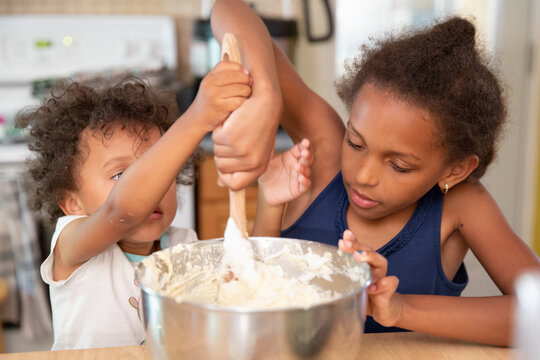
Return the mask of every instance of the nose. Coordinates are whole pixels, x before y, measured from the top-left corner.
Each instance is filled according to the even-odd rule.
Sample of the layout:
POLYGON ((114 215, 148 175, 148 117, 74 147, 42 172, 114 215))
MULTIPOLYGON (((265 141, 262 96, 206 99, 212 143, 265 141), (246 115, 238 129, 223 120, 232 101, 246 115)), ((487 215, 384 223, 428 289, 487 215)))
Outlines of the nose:
POLYGON ((374 186, 378 184, 378 175, 379 167, 375 158, 366 153, 359 162, 356 173, 355 179, 359 185, 370 186, 374 186))

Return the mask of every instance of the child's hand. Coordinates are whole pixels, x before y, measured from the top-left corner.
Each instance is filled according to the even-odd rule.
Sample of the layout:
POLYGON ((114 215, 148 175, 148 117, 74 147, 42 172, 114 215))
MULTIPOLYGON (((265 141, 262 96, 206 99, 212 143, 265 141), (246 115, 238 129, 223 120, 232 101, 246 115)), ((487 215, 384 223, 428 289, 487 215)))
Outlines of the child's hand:
POLYGON ((267 169, 258 180, 264 199, 268 204, 273 205, 283 204, 296 198, 307 190, 311 185, 311 165, 313 160, 312 155, 309 149, 309 140, 304 139, 286 152, 279 155, 271 159, 267 169))
POLYGON ((196 97, 193 103, 190 107, 190 111, 193 111, 200 120, 201 117, 209 132, 213 130, 220 124, 251 95, 251 85, 252 81, 247 71, 240 64, 226 60, 218 63, 202 80, 196 97))
POLYGON ((367 262, 370 265, 372 273, 372 281, 367 290, 368 295, 367 314, 372 316, 374 320, 384 326, 395 326, 399 323, 402 313, 402 304, 401 295, 396 292, 399 281, 397 277, 393 276, 386 276, 387 268, 387 259, 369 247, 358 242, 353 233, 349 230, 345 230, 343 234, 343 239, 339 241, 338 246, 343 252, 354 253, 355 260, 367 262))

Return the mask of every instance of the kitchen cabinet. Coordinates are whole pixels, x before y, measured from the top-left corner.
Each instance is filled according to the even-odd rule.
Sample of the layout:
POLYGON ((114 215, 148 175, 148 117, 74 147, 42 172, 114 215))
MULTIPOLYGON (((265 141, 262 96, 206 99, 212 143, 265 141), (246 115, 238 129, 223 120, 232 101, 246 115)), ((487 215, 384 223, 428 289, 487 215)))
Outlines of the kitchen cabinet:
MULTIPOLYGON (((197 180, 197 232, 200 239, 204 239, 219 238, 223 237, 226 225, 229 215, 229 193, 228 188, 218 186, 217 181, 217 171, 215 165, 213 155, 207 155, 199 166, 199 176, 197 180)), ((246 189, 246 206, 247 228, 249 232, 251 231, 256 210, 257 196, 257 184, 255 182, 246 189)))

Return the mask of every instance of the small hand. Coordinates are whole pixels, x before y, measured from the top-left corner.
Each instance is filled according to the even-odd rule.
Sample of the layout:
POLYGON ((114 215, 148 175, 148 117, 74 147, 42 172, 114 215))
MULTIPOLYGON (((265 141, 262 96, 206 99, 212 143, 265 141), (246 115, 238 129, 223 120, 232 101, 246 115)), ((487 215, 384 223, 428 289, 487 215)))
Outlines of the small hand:
POLYGON ((367 290, 368 295, 367 314, 372 316, 377 322, 384 326, 396 326, 399 322, 401 318, 403 305, 401 295, 396 292, 399 282, 398 277, 386 275, 388 264, 386 258, 381 255, 368 246, 362 244, 358 242, 353 233, 349 230, 345 230, 343 234, 343 239, 339 240, 338 246, 343 252, 354 253, 355 260, 360 261, 364 261, 370 265, 372 273, 372 281, 367 290))
POLYGON ((266 171, 258 180, 264 199, 268 204, 273 205, 283 204, 296 198, 306 191, 311 185, 311 166, 313 159, 312 155, 309 149, 310 143, 306 138, 301 141, 286 152, 274 157, 270 162, 266 171))
POLYGON ((240 64, 229 61, 221 61, 205 76, 201 82, 197 95, 189 110, 194 112, 198 118, 202 118, 209 132, 213 130, 219 125, 251 95, 251 85, 252 81, 247 71, 240 64))

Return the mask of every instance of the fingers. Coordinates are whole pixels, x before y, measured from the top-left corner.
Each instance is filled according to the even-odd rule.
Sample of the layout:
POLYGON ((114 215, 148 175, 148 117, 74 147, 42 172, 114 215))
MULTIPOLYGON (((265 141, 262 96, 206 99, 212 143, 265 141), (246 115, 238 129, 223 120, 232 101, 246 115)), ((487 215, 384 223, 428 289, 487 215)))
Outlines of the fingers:
POLYGON ((225 128, 229 119, 228 119, 222 128, 213 131, 212 138, 214 145, 214 158, 217 166, 221 173, 226 174, 237 172, 264 172, 267 167, 275 146, 275 136, 271 147, 261 147, 261 142, 252 144, 246 143, 246 139, 238 138, 240 139, 233 138, 234 134, 228 135, 228 129, 225 128), (218 138, 218 131, 220 137, 218 138))
POLYGON ((397 293, 399 282, 398 278, 394 276, 386 276, 368 286, 367 291, 369 299, 367 309, 368 314, 372 316, 375 320, 384 326, 398 326, 403 315, 403 299, 399 293, 397 293))
POLYGON ((399 279, 395 276, 388 276, 382 278, 375 282, 373 282, 367 287, 368 294, 373 295, 387 294, 391 295, 396 291, 399 284, 399 279))
POLYGON ((370 265, 372 273, 372 283, 374 283, 386 276, 387 270, 387 259, 367 245, 361 244, 350 230, 345 230, 343 234, 343 239, 339 240, 338 246, 343 252, 354 253, 353 255, 356 261, 362 261, 367 263, 370 265))
POLYGON ((235 96, 233 97, 225 98, 221 99, 220 103, 222 108, 226 113, 226 117, 232 112, 241 106, 242 104, 246 99, 247 98, 235 96))
POLYGON ((313 161, 313 156, 309 148, 309 140, 305 139, 304 139, 308 145, 304 148, 302 148, 300 158, 300 163, 303 167, 304 166, 310 167, 313 161))
POLYGON ((308 139, 304 139, 298 144, 299 153, 299 163, 300 167, 299 172, 299 190, 301 194, 308 190, 311 185, 311 165, 313 161, 313 157, 309 149, 310 143, 308 139))
POLYGON ((302 155, 302 156, 300 160, 300 165, 301 167, 300 172, 304 177, 311 178, 311 173, 312 173, 311 169, 311 165, 313 160, 311 153, 309 151, 305 152, 303 150, 302 155))
POLYGON ((311 179, 308 177, 303 176, 305 175, 300 174, 299 185, 299 190, 300 194, 302 194, 308 190, 311 186, 311 179))
POLYGON ((216 165, 222 174, 228 174, 236 172, 248 172, 255 171, 261 166, 243 157, 228 157, 224 158, 215 156, 214 158, 216 165))
MULTIPOLYGON (((214 141, 213 144, 213 152, 215 157, 224 158, 235 157, 237 156, 237 152, 232 146, 219 144, 214 141)), ((217 128, 213 131, 212 136, 213 139, 213 134, 215 133, 217 128)))
POLYGON ((300 159, 302 151, 301 143, 296 143, 298 144, 293 145, 288 151, 296 160, 300 159))
POLYGON ((310 166, 306 166, 300 165, 300 167, 298 171, 299 175, 301 175, 309 179, 311 178, 311 168, 310 166))
POLYGON ((374 250, 370 247, 365 245, 360 244, 356 239, 353 233, 349 230, 345 230, 343 234, 343 239, 338 242, 338 246, 341 250, 345 252, 352 253, 357 250, 364 251, 369 251, 374 250))
POLYGON ((303 139, 302 141, 296 144, 288 150, 288 153, 294 157, 298 163, 298 168, 297 166, 298 173, 302 173, 305 176, 310 177, 311 173, 310 167, 313 161, 313 157, 309 149, 309 139, 303 139))
POLYGON ((207 74, 207 77, 212 80, 214 85, 219 86, 224 86, 228 84, 236 83, 241 84, 245 84, 251 86, 253 81, 247 70, 242 67, 242 65, 233 62, 221 61, 207 74))
POLYGON ((218 89, 221 98, 226 99, 238 97, 244 98, 248 98, 251 94, 251 90, 252 90, 250 86, 246 84, 231 83, 220 87, 218 89))
POLYGON ((372 277, 372 283, 375 283, 386 276, 387 270, 387 261, 385 257, 375 251, 371 250, 357 250, 354 254, 355 260, 365 262, 369 264, 371 269, 372 277))
POLYGON ((231 189, 231 190, 236 191, 244 189, 254 182, 264 171, 266 169, 262 168, 263 169, 257 169, 253 171, 240 172, 236 172, 229 174, 221 174, 220 173, 218 183, 220 182, 231 189))
POLYGON ((303 166, 310 166, 312 161, 312 157, 310 149, 309 150, 310 143, 308 139, 304 138, 300 142, 296 144, 289 150, 294 157, 298 159, 303 166))

